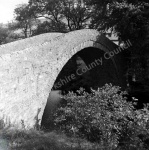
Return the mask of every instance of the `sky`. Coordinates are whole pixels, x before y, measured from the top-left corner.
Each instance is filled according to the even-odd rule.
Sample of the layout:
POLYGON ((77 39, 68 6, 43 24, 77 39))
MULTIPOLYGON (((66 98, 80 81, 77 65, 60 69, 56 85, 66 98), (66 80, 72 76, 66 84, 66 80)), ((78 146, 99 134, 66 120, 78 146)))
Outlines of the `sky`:
POLYGON ((0 23, 6 23, 11 22, 14 18, 14 10, 16 7, 16 5, 24 3, 28 3, 29 0, 0 0, 0 23))

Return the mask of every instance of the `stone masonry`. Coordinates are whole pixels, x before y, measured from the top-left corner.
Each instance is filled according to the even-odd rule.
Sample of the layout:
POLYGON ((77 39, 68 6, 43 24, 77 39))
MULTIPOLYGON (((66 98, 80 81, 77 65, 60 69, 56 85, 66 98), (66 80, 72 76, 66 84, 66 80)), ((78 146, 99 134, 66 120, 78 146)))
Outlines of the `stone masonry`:
POLYGON ((79 51, 85 48, 90 47, 94 47, 106 52, 115 47, 116 46, 112 42, 95 30, 85 29, 62 34, 63 33, 48 33, 29 38, 6 44, 0 46, 0 119, 3 119, 6 126, 13 125, 18 128, 33 128, 37 120, 39 121, 38 123, 40 124, 44 109, 45 108, 48 96, 59 73, 68 60, 75 54, 79 51))

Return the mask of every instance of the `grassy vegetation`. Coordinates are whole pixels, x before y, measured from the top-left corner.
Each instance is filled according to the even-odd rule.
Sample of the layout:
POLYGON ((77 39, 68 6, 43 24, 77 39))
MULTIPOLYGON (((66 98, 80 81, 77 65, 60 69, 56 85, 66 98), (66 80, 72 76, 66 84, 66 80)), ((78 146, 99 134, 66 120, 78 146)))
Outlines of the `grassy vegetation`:
POLYGON ((33 129, 31 130, 20 130, 8 128, 4 129, 1 129, 0 132, 0 148, 5 148, 0 150, 6 150, 6 148, 12 150, 97 150, 97 149, 99 150, 100 148, 98 144, 94 144, 82 139, 73 137, 68 137, 64 134, 59 132, 59 133, 55 131, 47 133, 46 133, 42 131, 38 131, 33 129))

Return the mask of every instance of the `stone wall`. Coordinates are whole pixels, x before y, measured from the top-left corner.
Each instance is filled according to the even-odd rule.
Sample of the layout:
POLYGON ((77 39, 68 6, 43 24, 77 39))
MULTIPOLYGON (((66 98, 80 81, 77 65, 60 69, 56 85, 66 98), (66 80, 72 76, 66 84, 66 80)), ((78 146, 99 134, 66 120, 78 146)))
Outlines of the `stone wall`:
POLYGON ((84 29, 64 34, 58 33, 49 33, 41 35, 18 41, 7 44, 0 46, 0 119, 3 119, 6 125, 12 124, 18 128, 33 128, 36 123, 40 124, 44 109, 46 105, 47 99, 55 80, 62 68, 66 63, 74 54, 83 49, 89 47, 93 47, 98 48, 104 51, 108 51, 112 50, 115 46, 112 42, 104 37, 98 32, 95 30, 84 29))

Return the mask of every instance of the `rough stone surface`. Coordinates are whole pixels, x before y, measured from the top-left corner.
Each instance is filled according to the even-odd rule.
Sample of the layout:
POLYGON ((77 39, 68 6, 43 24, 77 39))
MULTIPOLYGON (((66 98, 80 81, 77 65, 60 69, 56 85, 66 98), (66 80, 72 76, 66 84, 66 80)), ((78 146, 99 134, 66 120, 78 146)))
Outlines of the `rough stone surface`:
POLYGON ((0 46, 0 119, 3 119, 6 125, 12 124, 19 128, 33 128, 37 120, 40 122, 43 114, 44 109, 46 105, 47 99, 55 80, 62 68, 66 63, 74 54, 83 49, 87 47, 93 47, 98 48, 104 51, 108 51, 115 48, 115 44, 100 34, 98 31, 94 30, 85 29, 64 34, 60 33, 49 33, 41 35, 18 41, 7 44, 0 46))

